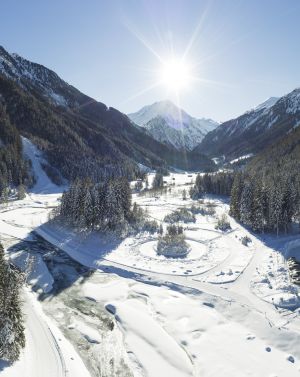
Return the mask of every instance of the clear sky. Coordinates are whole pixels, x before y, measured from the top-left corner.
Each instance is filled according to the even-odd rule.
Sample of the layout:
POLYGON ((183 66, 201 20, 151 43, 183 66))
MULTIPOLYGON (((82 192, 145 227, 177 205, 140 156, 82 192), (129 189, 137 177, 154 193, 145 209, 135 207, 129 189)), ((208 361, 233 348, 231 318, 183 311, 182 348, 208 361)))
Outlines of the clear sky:
POLYGON ((127 113, 135 111, 144 105, 168 98, 174 101, 179 98, 162 84, 150 89, 157 80, 157 71, 161 70, 162 62, 169 58, 172 50, 174 55, 181 58, 186 51, 186 59, 193 68, 192 73, 197 78, 179 92, 181 107, 192 115, 198 117, 208 117, 221 121, 234 117, 272 96, 280 96, 300 86, 300 0, 292 0, 145 0, 2 0, 0 4, 1 44, 10 52, 16 52, 30 60, 38 62, 54 70, 64 79, 85 93, 108 105, 127 113))

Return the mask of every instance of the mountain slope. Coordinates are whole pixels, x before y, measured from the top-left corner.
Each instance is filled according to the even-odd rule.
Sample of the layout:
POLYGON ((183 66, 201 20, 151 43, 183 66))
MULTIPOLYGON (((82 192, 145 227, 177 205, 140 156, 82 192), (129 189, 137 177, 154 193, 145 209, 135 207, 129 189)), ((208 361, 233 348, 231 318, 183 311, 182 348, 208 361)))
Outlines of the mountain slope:
POLYGON ((168 165, 184 169, 205 169, 213 167, 213 163, 205 157, 199 155, 196 161, 190 154, 182 153, 155 140, 143 130, 133 125, 126 115, 113 108, 109 108, 105 105, 85 95, 64 81, 54 72, 41 65, 33 63, 14 54, 10 54, 0 47, 0 89, 1 99, 12 122, 23 136, 27 137, 37 143, 39 147, 43 149, 49 162, 59 170, 66 178, 71 179, 80 176, 90 176, 98 179, 106 175, 132 175, 137 171, 137 162, 152 167, 164 166, 168 165))
POLYGON ((148 106, 146 106, 137 112, 128 115, 132 121, 141 127, 145 128, 150 135, 157 140, 167 145, 173 146, 179 150, 192 150, 196 145, 200 143, 204 136, 218 126, 219 124, 209 119, 197 119, 190 116, 184 111, 180 109, 171 102, 167 100, 168 101, 160 101, 148 106))
POLYGON ((218 128, 207 134, 200 144, 195 148, 199 152, 204 153, 210 156, 218 156, 225 155, 227 159, 234 158, 251 153, 255 154, 278 140, 292 129, 300 124, 300 89, 295 89, 294 91, 278 99, 272 98, 264 102, 264 103, 236 118, 223 123, 218 128))
POLYGON ((31 178, 28 174, 28 165, 22 156, 22 151, 21 138, 16 128, 13 124, 12 125, 0 98, 0 196, 4 195, 4 189, 10 186, 18 186, 21 184, 31 185, 31 178))

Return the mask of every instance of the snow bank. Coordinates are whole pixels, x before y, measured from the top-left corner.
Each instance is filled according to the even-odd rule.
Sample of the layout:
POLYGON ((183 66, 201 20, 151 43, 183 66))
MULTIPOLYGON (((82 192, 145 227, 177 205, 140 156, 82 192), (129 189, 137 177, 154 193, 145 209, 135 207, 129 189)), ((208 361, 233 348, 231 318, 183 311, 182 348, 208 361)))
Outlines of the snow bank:
MULTIPOLYGON (((278 252, 268 248, 264 249, 264 257, 260 266, 256 269, 255 274, 251 282, 251 289, 257 296, 270 303, 275 305, 275 306, 292 310, 300 307, 300 291, 299 287, 291 283, 285 257, 278 252)), ((294 253, 300 240, 296 240, 288 243, 285 249, 286 253, 294 253)))
POLYGON ((175 341, 172 337, 167 334, 164 330, 152 317, 148 311, 147 306, 138 300, 134 299, 130 299, 125 302, 116 302, 107 304, 107 310, 111 312, 115 317, 124 333, 126 343, 129 351, 133 352, 138 361, 141 365, 147 376, 152 377, 162 376, 183 377, 192 376, 192 365, 187 355, 184 351, 175 341))
POLYGON ((27 274, 27 283, 33 286, 41 289, 45 293, 52 291, 54 280, 41 256, 38 254, 32 254, 22 250, 21 251, 10 253, 10 260, 18 267, 27 274))
POLYGON ((35 193, 46 194, 53 193, 62 192, 62 187, 57 186, 50 180, 45 172, 42 168, 41 163, 45 162, 43 158, 42 154, 38 149, 28 138, 22 137, 23 151, 25 157, 31 160, 33 172, 36 179, 36 183, 32 189, 31 187, 31 192, 35 193))
MULTIPOLYGON (((287 353, 284 346, 278 348, 274 344, 278 340, 267 342, 265 332, 261 338, 237 321, 228 320, 214 308, 214 304, 208 305, 203 301, 209 296, 185 295, 162 286, 154 286, 135 282, 129 279, 114 277, 112 281, 98 285, 83 284, 83 293, 101 304, 105 303, 107 309, 116 319, 124 335, 125 344, 133 362, 133 366, 137 376, 144 375, 149 377, 166 376, 172 376, 234 377, 298 376, 299 363, 295 356, 287 353), (293 357, 294 363, 289 361, 288 355, 293 357), (111 301, 107 299, 111 293, 111 301)), ((273 331, 263 316, 259 325, 260 330, 266 326, 268 332, 273 331)), ((277 335, 279 344, 283 345, 291 339, 283 338, 283 334, 280 330, 277 335)), ((252 309, 244 307, 240 315, 247 309, 250 322, 252 318, 252 309)), ((213 298, 220 301, 220 307, 225 308, 221 298, 213 298)), ((237 315, 238 306, 232 309, 237 315)), ((257 312, 252 320, 257 321, 257 312)))

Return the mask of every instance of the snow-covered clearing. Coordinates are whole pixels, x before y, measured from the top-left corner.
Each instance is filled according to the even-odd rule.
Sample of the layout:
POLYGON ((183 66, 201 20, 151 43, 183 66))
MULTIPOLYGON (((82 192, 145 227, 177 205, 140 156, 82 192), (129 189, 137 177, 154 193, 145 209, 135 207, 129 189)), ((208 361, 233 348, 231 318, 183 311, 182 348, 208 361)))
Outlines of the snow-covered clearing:
MULTIPOLYGON (((1 238, 11 259, 22 268, 29 259, 30 270, 27 281, 41 296, 42 304, 36 302, 37 295, 26 291, 25 298, 27 345, 19 362, 11 367, 0 366, 2 376, 81 376, 90 375, 152 377, 176 376, 243 377, 299 376, 300 370, 300 317, 299 287, 291 283, 285 264, 286 256, 299 256, 299 235, 257 238, 230 218, 231 230, 224 233, 215 229, 217 216, 228 211, 228 205, 218 198, 207 198, 204 204, 210 203, 216 211, 212 216, 196 215, 196 222, 183 225, 192 250, 186 258, 177 260, 156 255, 155 249, 157 238, 146 233, 119 241, 106 238, 97 234, 80 234, 48 223, 48 213, 58 204, 61 189, 51 183, 40 167, 40 154, 29 141, 24 140, 26 153, 33 161, 37 184, 26 198, 1 208, 0 217, 1 238), (53 244, 44 249, 36 234, 53 244), (247 247, 240 240, 245 236, 252 240, 247 247), (96 271, 89 274, 89 267, 96 271)), ((152 195, 134 195, 134 200, 148 211, 150 217, 162 221, 165 215, 183 206, 191 207, 192 200, 182 200, 182 190, 188 190, 196 174, 172 174, 164 179, 169 186, 165 193, 152 195)), ((149 182, 154 177, 150 173, 149 182)))

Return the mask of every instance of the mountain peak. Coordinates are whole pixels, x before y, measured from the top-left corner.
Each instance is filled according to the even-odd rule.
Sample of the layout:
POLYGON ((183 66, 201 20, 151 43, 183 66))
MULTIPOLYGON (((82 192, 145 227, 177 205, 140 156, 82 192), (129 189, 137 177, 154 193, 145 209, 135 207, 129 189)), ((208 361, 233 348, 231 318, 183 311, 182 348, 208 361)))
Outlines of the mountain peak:
POLYGON ((203 139, 206 134, 218 126, 218 123, 208 119, 196 119, 177 106, 171 101, 167 99, 167 100, 158 101, 150 105, 145 106, 135 113, 128 114, 129 118, 136 124, 147 129, 152 136, 159 141, 167 144, 171 144, 178 149, 185 149, 190 150, 203 139))
POLYGON ((279 97, 269 97, 269 98, 260 104, 255 107, 254 108, 255 111, 263 109, 267 109, 273 106, 279 99, 279 97))

